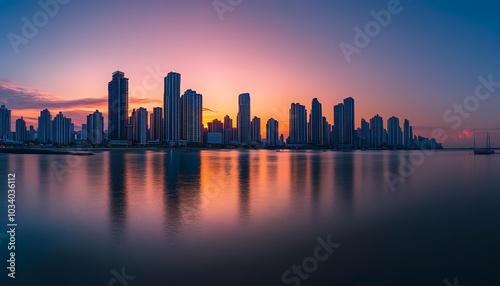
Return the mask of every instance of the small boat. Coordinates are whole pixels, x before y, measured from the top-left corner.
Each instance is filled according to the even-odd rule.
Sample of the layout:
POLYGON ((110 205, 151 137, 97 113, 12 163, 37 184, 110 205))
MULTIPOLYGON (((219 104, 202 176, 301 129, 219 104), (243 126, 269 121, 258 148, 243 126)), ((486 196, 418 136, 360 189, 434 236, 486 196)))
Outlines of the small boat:
POLYGON ((486 148, 476 148, 475 140, 475 136, 474 139, 474 155, 490 155, 495 154, 495 153, 494 149, 491 148, 490 143, 490 137, 489 133, 487 133, 486 148))

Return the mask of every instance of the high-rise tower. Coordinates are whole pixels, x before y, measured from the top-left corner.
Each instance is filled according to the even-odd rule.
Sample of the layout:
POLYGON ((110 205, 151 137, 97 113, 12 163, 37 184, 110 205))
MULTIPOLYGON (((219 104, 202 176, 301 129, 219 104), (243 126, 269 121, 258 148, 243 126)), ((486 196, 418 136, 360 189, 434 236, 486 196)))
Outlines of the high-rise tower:
POLYGON ((190 89, 189 89, 182 95, 180 103, 181 123, 181 138, 189 144, 195 143, 196 144, 200 144, 203 142, 202 131, 202 95, 190 89))
POLYGON ((179 104, 180 98, 181 76, 179 73, 173 72, 169 72, 164 79, 164 104, 165 140, 168 145, 172 146, 177 144, 181 137, 180 132, 180 117, 179 104))
POLYGON ((311 144, 314 146, 322 145, 323 143, 323 131, 322 124, 323 120, 322 111, 322 106, 320 102, 315 97, 312 101, 311 117, 310 121, 311 139, 311 144))
POLYGON ((0 108, 0 140, 6 141, 7 140, 11 137, 11 110, 7 109, 3 104, 0 108))
POLYGON ((120 71, 115 71, 112 76, 112 80, 108 84, 108 138, 111 140, 127 140, 128 101, 128 78, 125 78, 124 73, 120 71))
POLYGON ((238 141, 243 145, 248 145, 251 139, 250 132, 250 93, 244 93, 239 95, 239 109, 237 117, 238 141))

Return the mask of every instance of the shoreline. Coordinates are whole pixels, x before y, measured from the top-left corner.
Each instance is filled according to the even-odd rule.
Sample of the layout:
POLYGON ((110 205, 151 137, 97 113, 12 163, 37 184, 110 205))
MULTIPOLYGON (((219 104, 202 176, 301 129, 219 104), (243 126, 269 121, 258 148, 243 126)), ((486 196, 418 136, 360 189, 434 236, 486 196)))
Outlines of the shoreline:
POLYGON ((94 153, 90 152, 84 150, 66 149, 61 148, 61 150, 48 149, 30 148, 0 148, 0 154, 25 154, 48 155, 67 155, 82 156, 86 156, 95 155, 94 153))
MULTIPOLYGON (((473 148, 453 148, 431 149, 363 149, 339 150, 316 148, 298 148, 272 149, 262 148, 258 149, 246 148, 205 148, 201 147, 193 148, 169 148, 147 147, 125 147, 109 148, 105 147, 89 148, 50 148, 0 148, 0 154, 29 154, 52 155, 77 155, 81 156, 94 155, 96 154, 92 152, 115 151, 171 151, 176 150, 181 151, 200 150, 223 151, 244 151, 263 150, 279 152, 296 151, 306 151, 329 152, 340 152, 345 153, 357 151, 365 152, 370 151, 451 151, 473 151, 473 148)), ((492 148, 495 150, 500 150, 500 148, 492 148)), ((495 154, 500 154, 496 151, 495 154)))

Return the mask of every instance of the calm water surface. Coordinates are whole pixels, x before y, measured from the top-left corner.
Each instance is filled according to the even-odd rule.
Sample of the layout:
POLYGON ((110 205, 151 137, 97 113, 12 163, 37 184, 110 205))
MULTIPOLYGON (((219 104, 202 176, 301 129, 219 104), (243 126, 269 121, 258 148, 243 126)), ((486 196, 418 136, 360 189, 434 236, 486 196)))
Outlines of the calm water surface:
MULTIPOLYGON (((456 276, 460 285, 500 285, 500 156, 473 156, 467 151, 440 151, 426 157, 422 165, 392 192, 384 175, 386 171, 398 174, 400 158, 407 158, 410 153, 403 151, 358 151, 350 153, 306 151, 174 151, 116 151, 97 152, 95 156, 86 157, 0 154, 0 180, 6 182, 8 172, 17 173, 17 277, 15 281, 6 278, 6 261, 1 268, 1 285, 123 285, 118 281, 110 284, 113 268, 119 272, 125 267, 127 275, 135 276, 127 285, 287 285, 282 280, 283 273, 312 256, 320 238, 341 244, 327 260, 318 262, 317 269, 300 281, 300 285, 444 285, 447 278, 452 284, 456 276)), ((3 231, 6 223, 6 192, 2 192, 0 211, 3 231)), ((1 262, 8 259, 5 240, 0 243, 1 262)))

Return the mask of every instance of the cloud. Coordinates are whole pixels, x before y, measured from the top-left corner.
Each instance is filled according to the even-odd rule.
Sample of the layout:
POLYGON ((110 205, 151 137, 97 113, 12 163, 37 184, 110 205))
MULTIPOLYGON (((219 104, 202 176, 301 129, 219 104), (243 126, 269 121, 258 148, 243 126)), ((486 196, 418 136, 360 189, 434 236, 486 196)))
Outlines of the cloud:
MULTIPOLYGON (((157 106, 162 106, 163 104, 163 100, 158 99, 144 98, 133 98, 129 97, 129 107, 132 103, 134 105, 149 104, 153 104, 155 103, 159 105, 157 106)), ((107 97, 106 99, 106 105, 107 103, 107 97)))
POLYGON ((202 108, 203 113, 204 112, 206 112, 219 113, 216 111, 214 111, 208 108, 202 108))
MULTIPOLYGON (((107 97, 84 98, 69 100, 63 100, 57 97, 47 94, 35 89, 30 89, 22 87, 10 85, 4 82, 0 82, 0 104, 5 105, 10 109, 20 110, 47 109, 66 110, 82 108, 89 108, 93 109, 99 106, 107 105, 107 97)), ((163 100, 147 98, 129 98, 129 104, 137 105, 156 104, 161 105, 163 100)))
POLYGON ((0 103, 5 105, 10 109, 22 110, 29 109, 60 109, 90 106, 101 105, 107 102, 107 98, 84 98, 72 100, 61 100, 61 99, 44 93, 38 90, 15 86, 10 85, 0 81, 0 103))

